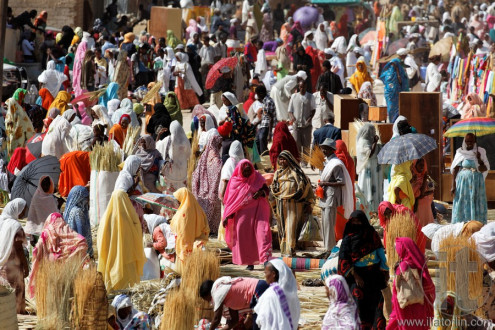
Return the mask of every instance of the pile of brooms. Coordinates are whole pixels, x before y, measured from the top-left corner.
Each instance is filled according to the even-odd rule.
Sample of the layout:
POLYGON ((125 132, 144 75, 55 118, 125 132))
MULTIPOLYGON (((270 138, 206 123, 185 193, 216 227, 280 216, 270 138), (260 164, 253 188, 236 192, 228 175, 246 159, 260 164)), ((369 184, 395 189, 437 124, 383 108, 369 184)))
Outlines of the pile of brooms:
POLYGON ((389 267, 391 277, 395 276, 395 264, 399 261, 399 257, 397 253, 395 248, 395 244, 396 238, 401 237, 407 237, 411 238, 416 243, 417 229, 416 224, 414 220, 409 213, 404 213, 402 214, 396 214, 391 217, 387 225, 386 232, 386 253, 387 263, 389 267))
POLYGON ((211 280, 215 281, 220 275, 220 271, 219 260, 215 253, 207 250, 196 250, 186 260, 182 270, 182 275, 180 289, 170 292, 164 304, 164 312, 161 325, 162 330, 174 329, 175 330, 188 330, 193 329, 200 319, 207 318, 211 320, 213 316, 213 311, 207 302, 203 301, 199 296, 199 288, 203 281, 207 280, 211 280))
POLYGON ((90 164, 91 170, 99 171, 116 172, 120 171, 118 166, 122 162, 122 158, 119 152, 115 150, 113 143, 104 143, 103 145, 97 144, 94 146, 92 152, 90 152, 89 157, 90 164))

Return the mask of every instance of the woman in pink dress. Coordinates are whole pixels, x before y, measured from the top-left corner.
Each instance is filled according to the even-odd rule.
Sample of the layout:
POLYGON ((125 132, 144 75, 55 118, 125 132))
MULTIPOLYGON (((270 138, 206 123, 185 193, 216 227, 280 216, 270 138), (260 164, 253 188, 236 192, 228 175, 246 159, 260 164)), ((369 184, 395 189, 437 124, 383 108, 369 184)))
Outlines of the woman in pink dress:
POLYGON ((428 187, 428 175, 426 161, 422 158, 413 162, 411 166, 411 171, 413 175, 411 182, 415 197, 415 201, 414 210, 417 217, 422 227, 430 223, 434 223, 434 218, 431 206, 434 198, 433 193, 434 191, 428 187))
POLYGON ((234 264, 243 265, 248 265, 248 270, 254 270, 254 264, 262 264, 269 260, 272 251, 271 246, 272 240, 270 226, 270 219, 271 213, 269 204, 266 197, 270 193, 262 175, 255 170, 251 162, 247 160, 243 160, 238 163, 228 184, 224 198, 224 225, 226 229, 226 241, 229 247, 232 251, 232 260, 234 264))

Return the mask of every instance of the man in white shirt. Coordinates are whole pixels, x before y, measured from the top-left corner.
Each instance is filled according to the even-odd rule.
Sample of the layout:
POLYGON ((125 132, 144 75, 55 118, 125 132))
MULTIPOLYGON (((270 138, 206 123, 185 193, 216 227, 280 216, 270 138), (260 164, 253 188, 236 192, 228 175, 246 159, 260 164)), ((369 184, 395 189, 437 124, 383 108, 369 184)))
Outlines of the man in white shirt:
POLYGON ((214 48, 215 52, 215 62, 216 62, 222 58, 226 58, 227 56, 227 48, 228 48, 226 44, 227 39, 227 35, 228 34, 224 33, 222 35, 221 33, 220 40, 215 44, 214 48))
POLYGON ((312 120, 312 125, 314 129, 318 129, 324 125, 323 118, 326 116, 330 116, 330 113, 333 113, 333 94, 329 92, 326 84, 323 83, 319 85, 319 90, 313 94, 314 98, 315 98, 316 110, 315 114, 312 120))
POLYGON ((312 93, 307 92, 306 83, 305 81, 298 82, 299 92, 292 94, 289 103, 288 111, 290 120, 293 127, 293 136, 296 142, 297 146, 299 152, 309 153, 309 148, 311 143, 312 133, 312 120, 315 114, 316 108, 315 98, 312 93))
POLYGON ((200 48, 199 53, 200 58, 201 56, 201 63, 200 72, 202 77, 203 83, 203 87, 205 84, 206 78, 210 68, 215 62, 215 51, 214 47, 211 46, 209 42, 209 36, 204 34, 203 39, 203 44, 204 46, 200 48))
POLYGON ((431 61, 427 67, 425 83, 426 83, 426 92, 434 92, 438 91, 440 86, 442 77, 438 69, 438 66, 441 60, 441 55, 436 55, 438 56, 434 56, 429 59, 431 61))

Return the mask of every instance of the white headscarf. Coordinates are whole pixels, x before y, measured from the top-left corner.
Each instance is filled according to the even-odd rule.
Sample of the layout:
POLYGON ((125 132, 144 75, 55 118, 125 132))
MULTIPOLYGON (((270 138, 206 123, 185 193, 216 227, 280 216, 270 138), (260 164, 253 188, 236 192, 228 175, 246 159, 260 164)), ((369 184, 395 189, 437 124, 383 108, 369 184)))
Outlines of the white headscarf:
MULTIPOLYGON (((51 124, 47 133, 42 143, 42 153, 44 157, 50 155, 54 156, 58 159, 62 158, 63 155, 69 151, 66 143, 66 139, 70 139, 70 133, 72 126, 65 118, 61 116, 57 116, 51 124)), ((69 146, 71 143, 69 141, 69 146)))
POLYGON ((234 107, 235 106, 239 103, 236 97, 233 93, 229 92, 225 92, 221 95, 227 98, 231 103, 234 107))
POLYGON ((117 320, 122 329, 128 325, 132 320, 133 317, 137 312, 133 307, 132 301, 131 301, 130 297, 124 294, 116 295, 112 302, 112 306, 115 308, 117 320), (126 319, 121 319, 119 316, 119 310, 127 307, 132 307, 132 311, 128 316, 126 319))
POLYGON ((339 36, 341 37, 336 38, 331 47, 330 48, 334 51, 339 54, 345 54, 346 52, 347 45, 346 40, 343 36, 339 36))
POLYGON ((401 121, 407 120, 408 119, 404 116, 400 115, 394 122, 393 127, 393 138, 400 136, 400 134, 398 128, 398 123, 401 121))
POLYGON ((329 308, 323 320, 322 330, 341 329, 357 330, 360 329, 360 320, 356 304, 351 294, 346 281, 341 275, 331 275, 324 281, 329 290, 329 308))
POLYGON ((22 230, 22 227, 18 220, 8 218, 0 220, 0 266, 2 266, 9 260, 12 250, 14 243, 14 239, 17 233, 22 230))
POLYGON ((356 155, 357 157, 356 172, 358 174, 362 173, 361 172, 366 166, 371 156, 370 151, 371 153, 371 148, 373 143, 373 139, 376 135, 376 129, 374 125, 367 122, 363 127, 360 128, 356 137, 356 155))
POLYGON ((106 126, 108 130, 112 127, 113 124, 108 115, 107 110, 103 105, 96 105, 92 107, 92 109, 96 114, 98 116, 98 120, 94 120, 92 124, 93 127, 97 124, 107 125, 106 126))
POLYGON ((314 41, 315 39, 316 46, 319 50, 324 51, 328 46, 328 40, 329 40, 324 23, 320 23, 317 28, 315 34, 314 41), (323 31, 321 31, 321 26, 323 26, 323 31))
POLYGON ((134 183, 134 177, 138 170, 141 165, 141 159, 137 156, 131 154, 125 161, 122 171, 120 172, 115 184, 115 189, 119 189, 127 192, 131 188, 134 183))
POLYGON ((118 99, 112 99, 107 102, 107 105, 108 115, 111 116, 113 115, 115 111, 119 108, 120 104, 120 100, 118 99))
POLYGON ((20 215, 26 206, 26 202, 24 199, 20 198, 15 198, 15 199, 6 204, 4 208, 0 217, 0 222, 4 220, 11 219, 18 220, 19 215, 20 215))
POLYGON ((357 40, 358 36, 359 35, 355 34, 350 38, 349 43, 346 50, 348 52, 353 50, 355 46, 356 48, 357 46, 357 40))
POLYGON ((171 61, 175 59, 175 55, 174 50, 170 47, 166 47, 166 57, 167 61, 171 61))
POLYGON ((278 281, 277 283, 284 292, 290 312, 292 323, 290 323, 282 308, 280 300, 278 295, 273 288, 273 284, 263 293, 254 309, 257 316, 257 324, 263 329, 281 329, 279 330, 291 329, 296 330, 298 326, 300 315, 300 303, 297 294, 297 282, 292 272, 281 259, 273 259, 268 262, 278 271, 278 281))
POLYGON ((485 180, 487 175, 490 168, 490 164, 487 158, 485 149, 477 146, 477 143, 474 144, 473 149, 469 150, 467 149, 467 145, 464 138, 462 145, 462 147, 457 149, 455 155, 454 159, 451 165, 451 173, 454 173, 454 171, 457 166, 461 166, 464 160, 473 160, 478 168, 479 166, 477 155, 477 151, 480 153, 480 157, 483 162, 488 169, 482 173, 485 180))
POLYGON ((149 233, 150 234, 152 235, 155 228, 163 223, 166 223, 166 218, 162 216, 154 214, 144 214, 144 220, 146 221, 149 233))
POLYGON ((191 153, 191 145, 187 137, 183 128, 178 121, 174 120, 171 124, 169 129, 171 135, 160 141, 157 142, 156 147, 162 155, 163 159, 167 160, 167 154, 170 162, 165 165, 161 173, 166 179, 168 181, 174 182, 175 188, 183 186, 183 182, 187 180, 187 171, 188 163, 191 153))
POLYGON ((208 142, 208 133, 211 129, 215 128, 215 124, 212 117, 210 115, 206 114, 205 115, 205 128, 204 132, 200 124, 198 133, 199 139, 198 144, 200 148, 200 152, 205 147, 207 142, 208 142))
POLYGON ((482 227, 481 230, 473 234, 472 237, 476 243, 479 254, 488 262, 492 262, 495 261, 495 222, 490 222, 482 227))
POLYGON ((53 97, 55 98, 57 95, 63 82, 64 82, 68 79, 66 75, 60 72, 55 69, 55 62, 52 60, 47 63, 47 69, 42 72, 38 78, 38 81, 43 84, 53 97))
POLYGON ((223 166, 221 172, 221 180, 230 180, 233 174, 235 168, 240 161, 244 158, 244 154, 241 142, 236 140, 230 145, 229 152, 229 157, 223 166))
POLYGON ((126 98, 122 100, 120 104, 120 108, 112 115, 112 123, 117 123, 119 122, 122 115, 126 114, 130 116, 131 118, 131 126, 135 127, 139 127, 140 126, 135 112, 133 110, 133 104, 131 100, 127 98, 126 98))

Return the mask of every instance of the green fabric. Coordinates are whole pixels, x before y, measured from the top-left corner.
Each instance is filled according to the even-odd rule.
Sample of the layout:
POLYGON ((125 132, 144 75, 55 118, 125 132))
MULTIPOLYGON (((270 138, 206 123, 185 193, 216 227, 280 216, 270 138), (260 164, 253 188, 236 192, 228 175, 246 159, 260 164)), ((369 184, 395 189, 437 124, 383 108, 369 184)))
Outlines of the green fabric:
POLYGON ((177 95, 173 92, 168 92, 165 98, 164 99, 163 103, 171 117, 172 121, 177 120, 182 126, 183 122, 183 118, 179 102, 177 95), (170 95, 174 96, 173 97, 173 101, 170 100, 170 95))
POLYGON ((25 96, 27 94, 27 90, 20 88, 19 88, 14 92, 13 97, 19 104, 22 104, 25 96))
POLYGON ((174 49, 177 48, 175 47, 181 43, 181 42, 174 34, 172 30, 167 30, 167 45, 174 49))

